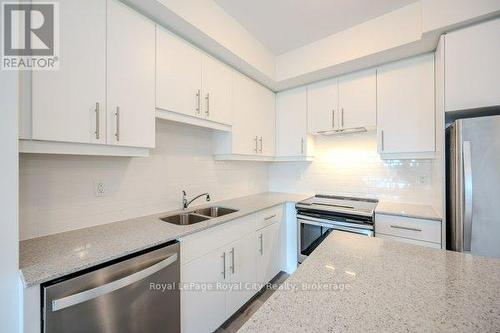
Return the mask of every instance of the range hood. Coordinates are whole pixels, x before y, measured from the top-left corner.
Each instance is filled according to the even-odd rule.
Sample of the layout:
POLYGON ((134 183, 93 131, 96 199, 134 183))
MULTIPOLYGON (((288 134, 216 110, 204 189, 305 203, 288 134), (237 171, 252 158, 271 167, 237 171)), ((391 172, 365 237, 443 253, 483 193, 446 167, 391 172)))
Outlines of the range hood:
POLYGON ((323 131, 318 132, 318 134, 327 136, 334 135, 341 135, 355 133, 367 132, 367 128, 363 127, 356 127, 354 128, 348 128, 331 130, 323 131))

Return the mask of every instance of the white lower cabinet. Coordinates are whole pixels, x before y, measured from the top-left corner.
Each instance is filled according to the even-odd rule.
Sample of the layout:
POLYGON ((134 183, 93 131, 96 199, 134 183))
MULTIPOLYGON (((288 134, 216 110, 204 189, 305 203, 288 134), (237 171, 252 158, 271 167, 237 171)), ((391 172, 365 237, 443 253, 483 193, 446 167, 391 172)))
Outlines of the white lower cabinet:
POLYGON ((257 286, 268 282, 281 271, 281 243, 280 230, 283 206, 279 205, 268 209, 189 236, 181 240, 181 329, 183 333, 198 333, 214 331, 226 320, 245 304, 258 290, 257 286), (265 224, 255 224, 259 218, 272 223, 256 231, 256 226, 265 224))
POLYGON ((280 223, 274 223, 266 227, 257 231, 255 236, 258 250, 257 255, 257 282, 265 284, 280 272, 281 268, 281 251, 280 228, 280 223))
POLYGON ((243 238, 229 245, 226 251, 226 282, 230 282, 230 286, 234 288, 226 293, 226 318, 233 314, 253 296, 256 290, 252 288, 256 278, 256 251, 254 251, 254 234, 249 234, 243 238))
POLYGON ((212 332, 224 322, 226 317, 226 292, 214 290, 201 290, 201 288, 216 288, 218 284, 222 284, 224 280, 223 274, 224 268, 224 256, 226 256, 225 247, 211 252, 186 264, 181 266, 181 279, 184 288, 189 288, 189 290, 181 290, 181 326, 182 332, 212 332))
POLYGON ((381 238, 396 240, 408 243, 422 245, 437 248, 441 248, 441 236, 442 228, 441 221, 390 215, 380 214, 376 214, 375 221, 375 233, 376 237, 381 238))

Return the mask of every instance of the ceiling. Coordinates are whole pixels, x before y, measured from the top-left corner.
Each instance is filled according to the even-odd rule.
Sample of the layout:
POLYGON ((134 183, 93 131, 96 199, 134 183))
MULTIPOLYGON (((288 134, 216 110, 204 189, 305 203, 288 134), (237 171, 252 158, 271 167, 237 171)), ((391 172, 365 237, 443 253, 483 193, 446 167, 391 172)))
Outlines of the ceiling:
POLYGON ((327 36, 354 26, 419 0, 250 0, 215 0, 215 2, 234 18, 277 56, 281 54, 323 38, 327 36))

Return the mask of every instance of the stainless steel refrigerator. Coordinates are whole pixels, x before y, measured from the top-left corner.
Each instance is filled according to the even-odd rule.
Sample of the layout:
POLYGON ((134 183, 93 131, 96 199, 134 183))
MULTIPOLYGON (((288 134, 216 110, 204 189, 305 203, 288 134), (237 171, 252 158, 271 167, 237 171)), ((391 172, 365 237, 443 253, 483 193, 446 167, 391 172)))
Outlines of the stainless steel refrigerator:
POLYGON ((448 171, 447 178, 448 189, 447 194, 448 240, 448 248, 452 250, 471 253, 475 255, 500 258, 500 115, 456 120, 447 130, 448 155, 447 164, 448 171))

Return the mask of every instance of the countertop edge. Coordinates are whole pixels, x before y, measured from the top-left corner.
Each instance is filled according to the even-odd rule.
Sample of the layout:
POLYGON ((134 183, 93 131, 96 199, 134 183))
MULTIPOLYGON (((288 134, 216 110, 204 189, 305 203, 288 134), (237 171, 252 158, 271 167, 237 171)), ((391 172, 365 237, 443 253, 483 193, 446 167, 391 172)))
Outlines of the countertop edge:
POLYGON ((443 218, 436 215, 437 216, 431 216, 415 214, 407 213, 396 212, 387 210, 383 210, 375 209, 375 214, 387 215, 394 216, 398 216, 412 218, 430 220, 441 222, 442 222, 443 218))
MULTIPOLYGON (((24 272, 26 271, 26 267, 19 269, 20 277, 24 288, 31 288, 53 280, 59 278, 88 269, 95 266, 130 255, 137 252, 175 240, 209 229, 258 212, 271 207, 288 203, 294 203, 298 201, 288 198, 278 199, 274 202, 270 202, 264 203, 255 209, 244 211, 234 216, 228 216, 216 223, 192 230, 187 230, 171 237, 168 237, 159 241, 145 244, 142 246, 131 249, 119 254, 109 256, 104 259, 94 261, 90 263, 86 263, 74 268, 66 270, 56 274, 51 274, 38 279, 26 279, 24 272)), ((256 196, 263 194, 271 194, 304 197, 300 200, 310 197, 310 195, 278 192, 266 192, 262 193, 254 194, 256 196)), ((215 205, 219 204, 224 205, 224 203, 228 201, 241 199, 247 196, 213 202, 211 205, 215 205)), ((113 223, 120 223, 128 220, 122 220, 124 221, 112 222, 113 223)), ((94 226, 96 227, 100 227, 104 225, 94 226)), ((171 212, 167 212, 163 214, 168 214, 171 212)), ((254 196, 252 194, 247 197, 254 196)))

